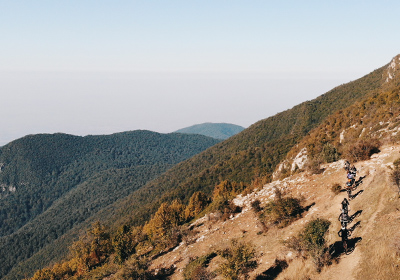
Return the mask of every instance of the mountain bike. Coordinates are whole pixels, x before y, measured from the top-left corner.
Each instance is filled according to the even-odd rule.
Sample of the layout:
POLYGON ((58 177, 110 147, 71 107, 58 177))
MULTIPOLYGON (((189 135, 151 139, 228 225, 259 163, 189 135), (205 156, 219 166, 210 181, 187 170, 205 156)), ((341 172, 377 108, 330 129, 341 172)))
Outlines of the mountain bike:
POLYGON ((346 191, 348 195, 349 200, 350 200, 354 197, 353 196, 351 192, 355 190, 356 190, 358 185, 355 184, 355 180, 354 178, 352 179, 348 179, 347 183, 346 184, 346 191))
POLYGON ((346 227, 342 227, 340 231, 338 233, 339 237, 341 237, 344 251, 346 255, 348 252, 348 238, 351 234, 351 233, 346 227))
POLYGON ((342 227, 346 227, 349 222, 350 218, 348 214, 348 211, 344 209, 342 209, 342 213, 339 215, 338 219, 341 223, 342 227))
POLYGON ((342 225, 343 227, 343 224, 347 225, 348 221, 349 223, 350 218, 348 214, 349 210, 349 203, 347 199, 345 197, 341 203, 342 208, 341 209, 341 213, 338 218, 342 225))
POLYGON ((349 161, 345 161, 344 166, 344 170, 348 173, 356 173, 357 171, 356 167, 353 164, 352 167, 349 161))
POLYGON ((342 211, 343 210, 348 213, 349 209, 348 206, 349 208, 349 203, 347 199, 345 197, 341 203, 342 207, 342 211))
POLYGON ((343 167, 346 172, 349 172, 350 168, 350 162, 346 160, 344 164, 344 167, 343 167))

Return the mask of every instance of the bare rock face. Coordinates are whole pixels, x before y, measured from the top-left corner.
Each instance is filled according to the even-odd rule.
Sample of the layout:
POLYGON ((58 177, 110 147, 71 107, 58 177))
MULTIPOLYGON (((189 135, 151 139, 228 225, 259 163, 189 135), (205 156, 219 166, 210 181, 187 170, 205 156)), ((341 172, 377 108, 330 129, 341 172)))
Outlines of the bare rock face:
POLYGON ((385 74, 385 81, 386 83, 390 82, 390 81, 400 77, 400 55, 396 55, 398 56, 394 57, 387 68, 387 70, 385 74))

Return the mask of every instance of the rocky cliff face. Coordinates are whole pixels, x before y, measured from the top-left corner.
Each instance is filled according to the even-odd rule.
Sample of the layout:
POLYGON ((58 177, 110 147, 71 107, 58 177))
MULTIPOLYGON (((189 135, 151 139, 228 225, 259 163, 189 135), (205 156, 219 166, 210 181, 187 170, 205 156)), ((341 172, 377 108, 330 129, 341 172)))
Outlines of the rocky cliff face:
POLYGON ((384 75, 385 81, 387 83, 397 78, 399 78, 400 74, 399 75, 400 69, 400 55, 396 55, 398 56, 394 57, 387 68, 387 70, 384 75))

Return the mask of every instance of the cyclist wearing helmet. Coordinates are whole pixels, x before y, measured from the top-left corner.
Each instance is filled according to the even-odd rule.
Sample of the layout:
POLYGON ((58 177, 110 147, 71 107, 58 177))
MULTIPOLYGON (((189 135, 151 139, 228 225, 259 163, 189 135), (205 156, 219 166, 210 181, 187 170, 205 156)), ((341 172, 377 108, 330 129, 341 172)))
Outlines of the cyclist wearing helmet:
POLYGON ((348 205, 349 207, 349 202, 345 197, 341 203, 342 205, 342 209, 344 209, 347 213, 349 209, 348 205))
POLYGON ((348 243, 347 245, 348 238, 351 234, 351 232, 345 227, 347 226, 342 226, 341 230, 338 232, 338 236, 341 237, 344 249, 344 250, 347 254, 347 247, 348 243))

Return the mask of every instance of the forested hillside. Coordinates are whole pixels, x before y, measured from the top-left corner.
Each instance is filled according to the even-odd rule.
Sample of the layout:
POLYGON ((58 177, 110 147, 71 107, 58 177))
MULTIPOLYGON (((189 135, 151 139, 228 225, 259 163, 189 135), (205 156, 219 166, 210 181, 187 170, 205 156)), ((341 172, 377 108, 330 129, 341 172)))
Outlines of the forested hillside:
MULTIPOLYGON (((45 246, 62 237, 66 232, 75 227, 108 205, 140 188, 148 181, 155 178, 172 166, 216 144, 219 140, 199 135, 169 134, 161 134, 148 131, 134 131, 110 135, 81 137, 63 134, 30 135, 10 143, 0 149, 0 180, 1 184, 0 195, 0 259, 2 264, 0 268, 0 277, 4 276, 15 265, 31 256, 45 246)), ((62 247, 58 252, 63 252, 62 247)))
POLYGON ((220 139, 224 140, 244 130, 244 128, 240 126, 232 124, 222 123, 202 123, 204 124, 199 124, 188 127, 176 131, 174 131, 178 133, 197 134, 208 136, 213 138, 220 139))
MULTIPOLYGON (((120 201, 114 208, 117 214, 113 213, 114 220, 119 224, 127 222, 134 224, 140 224, 149 219, 163 201, 171 201, 176 197, 187 203, 192 194, 197 191, 211 192, 215 185, 225 180, 229 180, 249 184, 253 181, 264 182, 270 181, 275 168, 286 155, 309 131, 317 126, 327 117, 335 112, 376 93, 380 90, 384 82, 383 74, 386 68, 385 66, 353 82, 339 86, 317 98, 303 103, 267 119, 259 121, 242 132, 224 141, 184 162, 179 164, 155 180, 148 183, 143 189, 120 201)), ((105 216, 110 215, 104 212, 105 216)))

